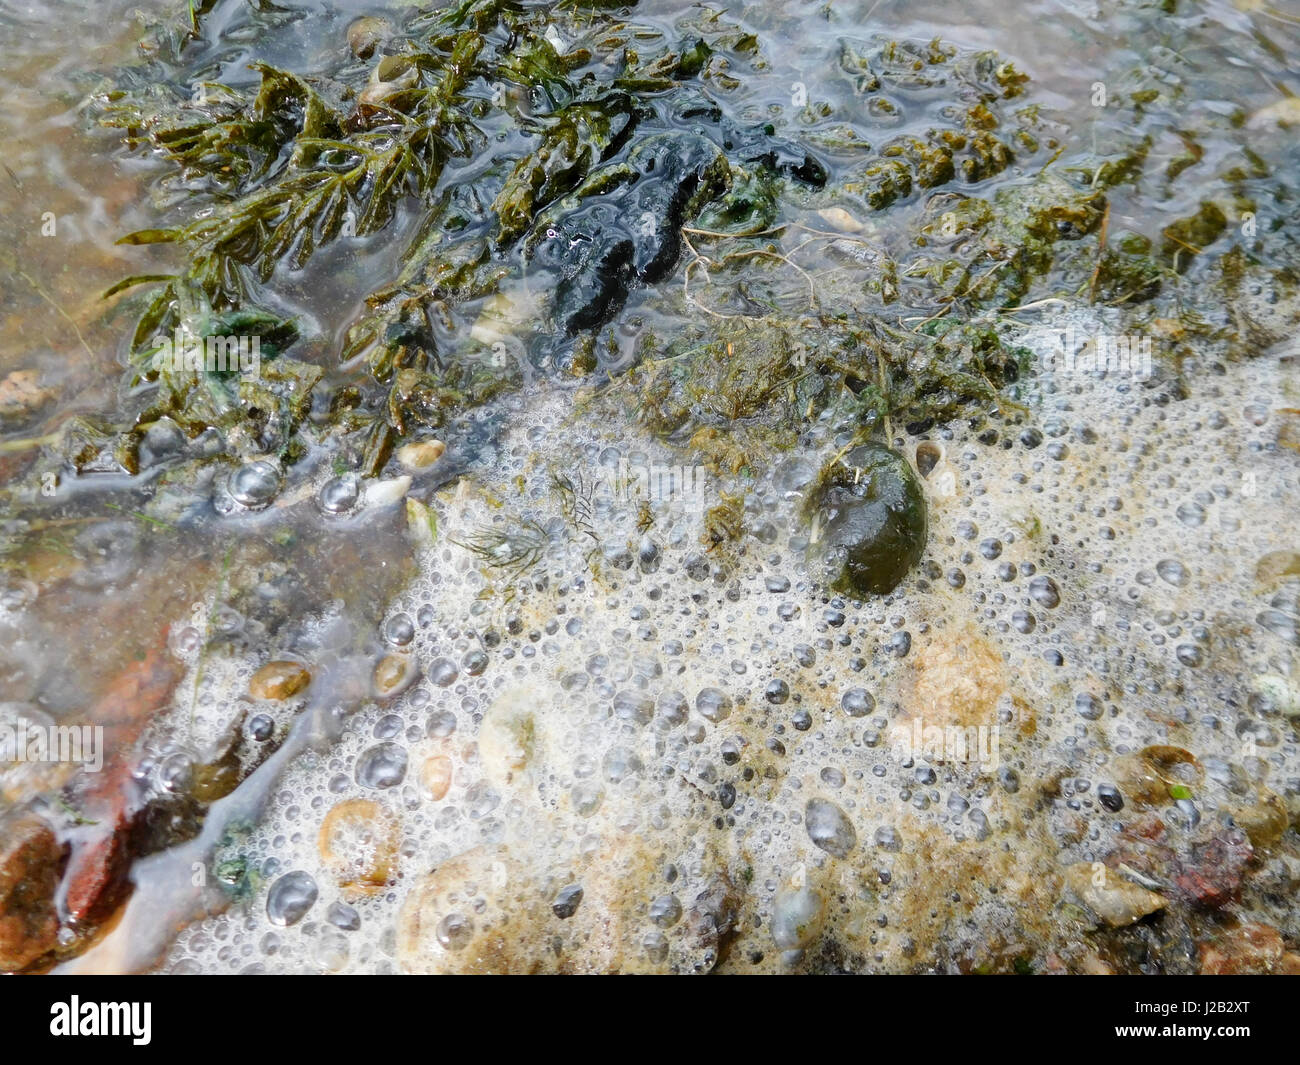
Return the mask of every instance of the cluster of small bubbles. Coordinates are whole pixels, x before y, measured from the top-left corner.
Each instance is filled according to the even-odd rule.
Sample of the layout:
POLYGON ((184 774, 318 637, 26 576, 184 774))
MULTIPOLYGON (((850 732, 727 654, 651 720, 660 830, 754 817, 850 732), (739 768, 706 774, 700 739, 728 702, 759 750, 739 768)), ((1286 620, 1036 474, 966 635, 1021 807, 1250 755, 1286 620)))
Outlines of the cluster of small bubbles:
MULTIPOLYGON (((1249 742, 1260 759, 1294 759, 1295 739, 1274 702, 1248 698, 1251 673, 1275 673, 1296 643, 1300 616, 1292 599, 1237 578, 1267 552, 1269 530, 1258 509, 1273 485, 1262 467, 1256 496, 1219 493, 1216 474, 1193 480, 1199 459, 1180 404, 1142 406, 1110 384, 1046 391, 1038 429, 994 421, 950 428, 925 459, 956 474, 957 496, 931 499, 931 532, 924 560, 892 596, 859 605, 813 584, 802 561, 808 538, 797 509, 826 452, 802 444, 749 486, 741 540, 715 550, 701 545, 699 515, 658 499, 648 528, 634 504, 597 492, 590 513, 600 545, 568 528, 531 463, 552 447, 551 431, 510 430, 487 477, 525 485, 526 517, 548 531, 548 553, 501 598, 502 577, 450 541, 421 556, 419 577, 368 633, 376 654, 418 662, 418 679, 391 697, 342 712, 338 737, 291 762, 259 829, 229 854, 258 872, 254 909, 205 919, 184 933, 172 955, 174 967, 381 972, 403 967, 401 909, 423 878, 461 856, 504 845, 521 865, 503 873, 511 899, 535 895, 545 919, 537 933, 547 958, 587 936, 591 914, 610 910, 610 884, 628 884, 629 958, 687 969, 683 943, 711 918, 698 912, 713 851, 743 853, 726 878, 754 916, 728 962, 780 969, 816 958, 811 942, 865 920, 887 965, 902 967, 908 899, 927 889, 899 869, 920 848, 945 861, 945 841, 1007 849, 1030 847, 1007 826, 1043 815, 1063 839, 1081 818, 1076 854, 1115 835, 1135 809, 1114 759, 1168 739, 1166 722, 1179 720, 1209 778, 1251 787, 1239 748, 1249 742), (899 747, 958 707, 970 724, 999 729, 998 762, 899 754, 899 747), (374 891, 350 891, 317 847, 324 819, 346 813, 368 824, 374 891), (1230 548, 1251 564, 1221 573, 1207 547, 1225 513, 1240 519, 1230 548), (850 869, 869 877, 874 907, 838 885, 850 869), (1158 412, 1165 420, 1159 452, 1136 445, 1158 412), (1253 630, 1239 648, 1217 635, 1239 622, 1253 630), (1147 503, 1128 489, 1136 470, 1153 486, 1147 503), (240 948, 216 961, 235 927, 242 920, 240 948), (1220 689, 1232 695, 1230 714, 1205 693, 1220 689), (1047 798, 1034 781, 1063 781, 1047 798), (790 873, 806 862, 807 883, 790 873)), ((429 922, 429 949, 466 962, 495 918, 492 866, 429 922)), ((565 467, 608 480, 635 450, 588 425, 565 443, 565 467)), ((234 719, 260 745, 317 720, 217 699, 210 728, 234 719)), ((439 527, 468 535, 496 514, 471 497, 439 514, 439 527)), ((185 787, 187 746, 158 751, 149 785, 185 787)), ((1210 795, 1171 809, 1184 825, 1219 817, 1210 795)), ((559 400, 528 415, 534 429, 562 424, 559 400)), ((667 462, 647 445, 637 461, 667 462)))

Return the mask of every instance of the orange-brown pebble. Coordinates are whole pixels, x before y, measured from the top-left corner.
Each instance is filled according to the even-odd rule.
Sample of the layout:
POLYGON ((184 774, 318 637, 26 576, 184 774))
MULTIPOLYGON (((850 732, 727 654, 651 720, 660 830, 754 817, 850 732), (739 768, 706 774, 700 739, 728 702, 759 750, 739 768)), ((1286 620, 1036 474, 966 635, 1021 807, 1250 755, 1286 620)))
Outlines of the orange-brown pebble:
POLYGON ((249 683, 249 696, 256 699, 277 700, 285 700, 300 692, 310 684, 311 672, 300 663, 291 661, 273 661, 267 663, 255 672, 249 683))
POLYGON ((433 801, 438 801, 445 797, 451 783, 453 771, 451 759, 443 755, 435 755, 427 759, 421 768, 420 779, 425 797, 433 801))
POLYGON ((365 799, 353 799, 341 802, 330 810, 322 823, 318 839, 318 849, 323 862, 342 886, 366 892, 378 889, 391 882, 394 876, 400 839, 400 827, 397 817, 387 807, 376 801, 365 799))

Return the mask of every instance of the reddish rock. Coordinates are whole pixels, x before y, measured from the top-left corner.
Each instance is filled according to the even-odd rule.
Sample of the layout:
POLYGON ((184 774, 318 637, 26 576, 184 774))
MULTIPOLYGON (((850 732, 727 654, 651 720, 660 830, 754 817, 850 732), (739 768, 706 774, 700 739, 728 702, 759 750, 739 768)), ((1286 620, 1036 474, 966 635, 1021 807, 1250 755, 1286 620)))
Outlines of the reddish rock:
POLYGON ((133 752, 129 749, 139 737, 153 714, 167 702, 180 676, 180 668, 167 652, 164 639, 160 645, 123 669, 115 678, 87 715, 89 723, 105 727, 107 751, 123 765, 133 752))
POLYGON ((35 460, 41 452, 34 448, 28 451, 0 454, 0 483, 6 483, 15 480, 34 464, 35 460))
POLYGON ((76 833, 64 881, 63 905, 68 917, 80 924, 92 925, 106 919, 124 899, 129 887, 127 876, 132 856, 130 841, 139 810, 139 797, 131 774, 137 754, 136 744, 153 714, 167 702, 181 672, 161 646, 122 670, 88 715, 91 722, 104 726, 106 759, 101 773, 82 773, 69 789, 68 804, 89 823, 76 833))
POLYGON ((127 894, 130 857, 128 845, 130 831, 123 812, 118 819, 98 826, 84 836, 74 841, 64 881, 65 885, 63 904, 69 918, 81 925, 97 924, 109 917, 127 894))
POLYGON ((1245 924, 1226 932, 1212 941, 1200 945, 1200 971, 1202 975, 1216 975, 1267 974, 1279 970, 1285 954, 1285 947, 1280 933, 1272 927, 1260 924, 1245 924))
POLYGON ((23 969, 50 952, 57 943, 58 923, 54 901, 62 852, 53 832, 43 820, 31 814, 20 814, 0 824, 0 970, 11 971, 23 969))
POLYGON ((1161 817, 1154 813, 1147 812, 1134 817, 1127 828, 1126 834, 1141 840, 1162 843, 1167 839, 1168 833, 1167 825, 1161 817))
POLYGON ((1253 854, 1253 848, 1244 832, 1234 830, 1192 847, 1191 856, 1180 863, 1181 869, 1174 878, 1174 885, 1183 896, 1197 905, 1214 909, 1220 908, 1239 895, 1245 867, 1253 854))

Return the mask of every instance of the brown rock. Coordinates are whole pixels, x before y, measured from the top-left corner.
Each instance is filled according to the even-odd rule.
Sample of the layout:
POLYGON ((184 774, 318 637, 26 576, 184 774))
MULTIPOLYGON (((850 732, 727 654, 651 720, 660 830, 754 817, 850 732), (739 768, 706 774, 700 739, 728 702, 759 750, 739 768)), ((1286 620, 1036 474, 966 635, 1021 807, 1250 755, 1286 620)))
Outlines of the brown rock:
POLYGON ((920 716, 927 724, 974 726, 996 724, 996 706, 1007 685, 1004 663, 994 647, 979 635, 971 632, 942 639, 937 638, 918 653, 912 717, 920 716))
POLYGON ((562 960, 562 970, 569 974, 586 975, 618 973, 633 975, 668 972, 667 961, 649 958, 643 944, 645 929, 638 910, 644 906, 656 881, 657 852, 644 839, 633 835, 619 835, 609 840, 593 854, 581 879, 584 889, 583 902, 576 915, 569 921, 570 941, 562 960))
POLYGON ((1294 451, 1300 451, 1300 410, 1293 408, 1282 408, 1277 412, 1280 416, 1278 420, 1277 441, 1279 445, 1294 451))
POLYGON ((1300 552, 1288 550, 1268 552, 1257 561, 1255 573, 1256 580, 1267 590, 1271 590, 1283 580, 1289 577, 1300 576, 1300 552))
POLYGON ((737 928, 740 908, 740 895, 724 869, 711 876, 686 915, 686 947, 698 972, 709 972, 723 959, 737 928))
POLYGON ((1078 973, 1085 975, 1115 975, 1114 969, 1095 952, 1090 950, 1079 959, 1078 966, 1078 973))
POLYGON ((107 919, 124 899, 129 891, 128 875, 131 858, 129 847, 130 825, 123 800, 110 815, 99 820, 73 842, 65 876, 64 905, 70 917, 79 925, 91 927, 107 919))
POLYGON ((1286 805, 1280 797, 1273 793, 1265 791, 1261 794, 1259 802, 1251 806, 1239 809, 1233 812, 1234 821, 1248 835, 1251 845, 1255 848, 1268 847, 1280 840, 1289 825, 1289 812, 1286 805))
POLYGON ((50 400, 54 394, 50 389, 43 388, 38 385, 36 372, 28 370, 15 370, 0 380, 0 416, 14 416, 31 412, 38 409, 50 400))
POLYGON ((723 856, 710 849, 703 855, 698 877, 680 878, 671 889, 683 908, 682 918, 670 927, 657 928, 645 920, 648 902, 664 890, 661 874, 664 852, 652 841, 634 833, 614 837, 593 854, 580 876, 585 894, 579 911, 565 926, 570 935, 562 950, 561 971, 573 974, 625 974, 708 973, 724 961, 739 927, 744 893, 730 875, 723 856))
MULTIPOLYGON (((155 711, 166 704, 181 672, 165 648, 165 637, 141 659, 131 662, 118 673, 88 715, 91 722, 105 727, 109 739, 116 738, 117 742, 109 746, 124 748, 139 736, 155 711)), ((131 753, 123 749, 122 762, 131 753)))
POLYGON ((50 952, 57 944, 58 922, 54 901, 63 851, 49 826, 33 814, 19 814, 0 824, 0 970, 9 971, 21 970, 50 952))
POLYGON ((153 714, 168 701, 180 673, 175 663, 161 646, 122 669, 90 712, 89 719, 104 726, 104 747, 110 753, 100 773, 81 773, 70 783, 66 801, 89 823, 79 830, 73 842, 64 878, 64 907, 72 920, 89 927, 109 917, 130 891, 129 870, 132 857, 132 833, 137 827, 150 828, 141 808, 132 772, 138 756, 136 744, 153 714))
POLYGON ((1212 941, 1200 945, 1200 971, 1202 975, 1268 974, 1277 970, 1281 964, 1285 953, 1282 937, 1276 929, 1262 924, 1245 924, 1226 932, 1212 941))
POLYGON ((1116 763, 1117 783, 1126 800, 1138 808, 1162 806, 1172 801, 1171 788, 1182 786, 1195 793, 1203 778, 1203 770, 1195 757, 1184 749, 1166 745, 1156 745, 1144 748, 1137 753, 1121 757, 1116 763))

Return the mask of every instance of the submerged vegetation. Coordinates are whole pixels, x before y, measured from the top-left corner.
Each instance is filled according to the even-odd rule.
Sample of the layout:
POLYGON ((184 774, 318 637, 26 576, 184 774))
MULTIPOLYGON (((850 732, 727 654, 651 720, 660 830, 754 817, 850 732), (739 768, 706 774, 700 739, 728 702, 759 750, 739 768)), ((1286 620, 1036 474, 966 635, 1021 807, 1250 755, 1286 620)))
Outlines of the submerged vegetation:
MULTIPOLYGON (((1076 117, 1050 110, 1016 63, 995 53, 877 36, 840 38, 834 78, 854 102, 851 115, 809 97, 757 108, 752 89, 779 78, 760 34, 705 6, 664 25, 604 4, 470 0, 397 18, 357 18, 310 74, 260 60, 243 69, 214 65, 204 37, 228 4, 204 2, 145 42, 146 62, 116 72, 92 113, 154 168, 162 220, 122 243, 168 247, 172 269, 125 278, 106 294, 135 309, 126 380, 129 425, 78 418, 47 444, 67 474, 152 471, 148 514, 167 523, 232 508, 218 487, 232 465, 269 462, 267 477, 290 483, 326 462, 341 479, 381 476, 405 441, 483 432, 481 415, 540 375, 589 381, 622 397, 646 428, 728 477, 744 478, 830 413, 858 445, 962 417, 1019 409, 1012 389, 1033 371, 1014 339, 1020 318, 1062 297, 1085 299, 1156 321, 1169 337, 1277 337, 1277 323, 1207 321, 1185 305, 1186 277, 1203 284, 1210 252, 1225 243, 1239 215, 1288 198, 1253 147, 1221 173, 1194 210, 1142 233, 1112 222, 1113 206, 1156 182, 1164 191, 1210 159, 1184 119, 1178 57, 1160 52, 1124 78, 1115 101, 1129 127, 1084 149, 1076 117), (159 346, 232 336, 258 339, 258 373, 158 361, 159 346), (348 305, 328 322, 293 295, 334 273, 348 305), (1183 149, 1163 170, 1152 149, 1174 130, 1183 149), (156 501, 188 485, 185 500, 156 501)), ((229 24, 242 33, 284 34, 294 15, 259 5, 229 24)), ((1262 282, 1248 249, 1234 248, 1222 273, 1225 295, 1262 282)), ((1276 251, 1290 224, 1274 216, 1254 244, 1276 251)), ((1292 286, 1285 246, 1266 285, 1292 286)))
MULTIPOLYGON (((514 373, 503 338, 485 328, 468 345, 449 330, 449 308, 491 295, 512 274, 554 294, 550 305, 536 308, 562 335, 598 328, 616 315, 633 283, 659 281, 677 265, 680 228, 739 179, 784 173, 814 186, 827 178, 816 162, 765 132, 731 123, 700 89, 750 62, 754 41, 713 17, 701 17, 678 41, 582 7, 562 9, 489 0, 418 17, 401 30, 373 18, 351 44, 365 54, 330 79, 309 79, 261 64, 257 91, 205 84, 194 98, 183 87, 160 92, 152 77, 108 94, 102 120, 125 129, 128 143, 166 155, 188 195, 198 193, 212 204, 190 222, 129 235, 128 243, 175 243, 186 259, 180 274, 128 279, 155 287, 132 341, 138 364, 148 366, 154 336, 180 330, 208 336, 207 314, 254 309, 278 270, 302 269, 319 250, 342 237, 366 238, 411 213, 414 233, 395 281, 372 292, 348 334, 340 362, 370 371, 334 397, 344 435, 360 435, 361 466, 372 475, 383 466, 397 438, 418 427, 437 428, 455 411, 480 405, 509 384, 514 373), (694 122, 705 136, 673 128, 680 121, 694 122)), ((163 381, 163 404, 184 409, 192 382, 163 381)), ((295 364, 285 369, 300 397, 317 383, 295 364)))

